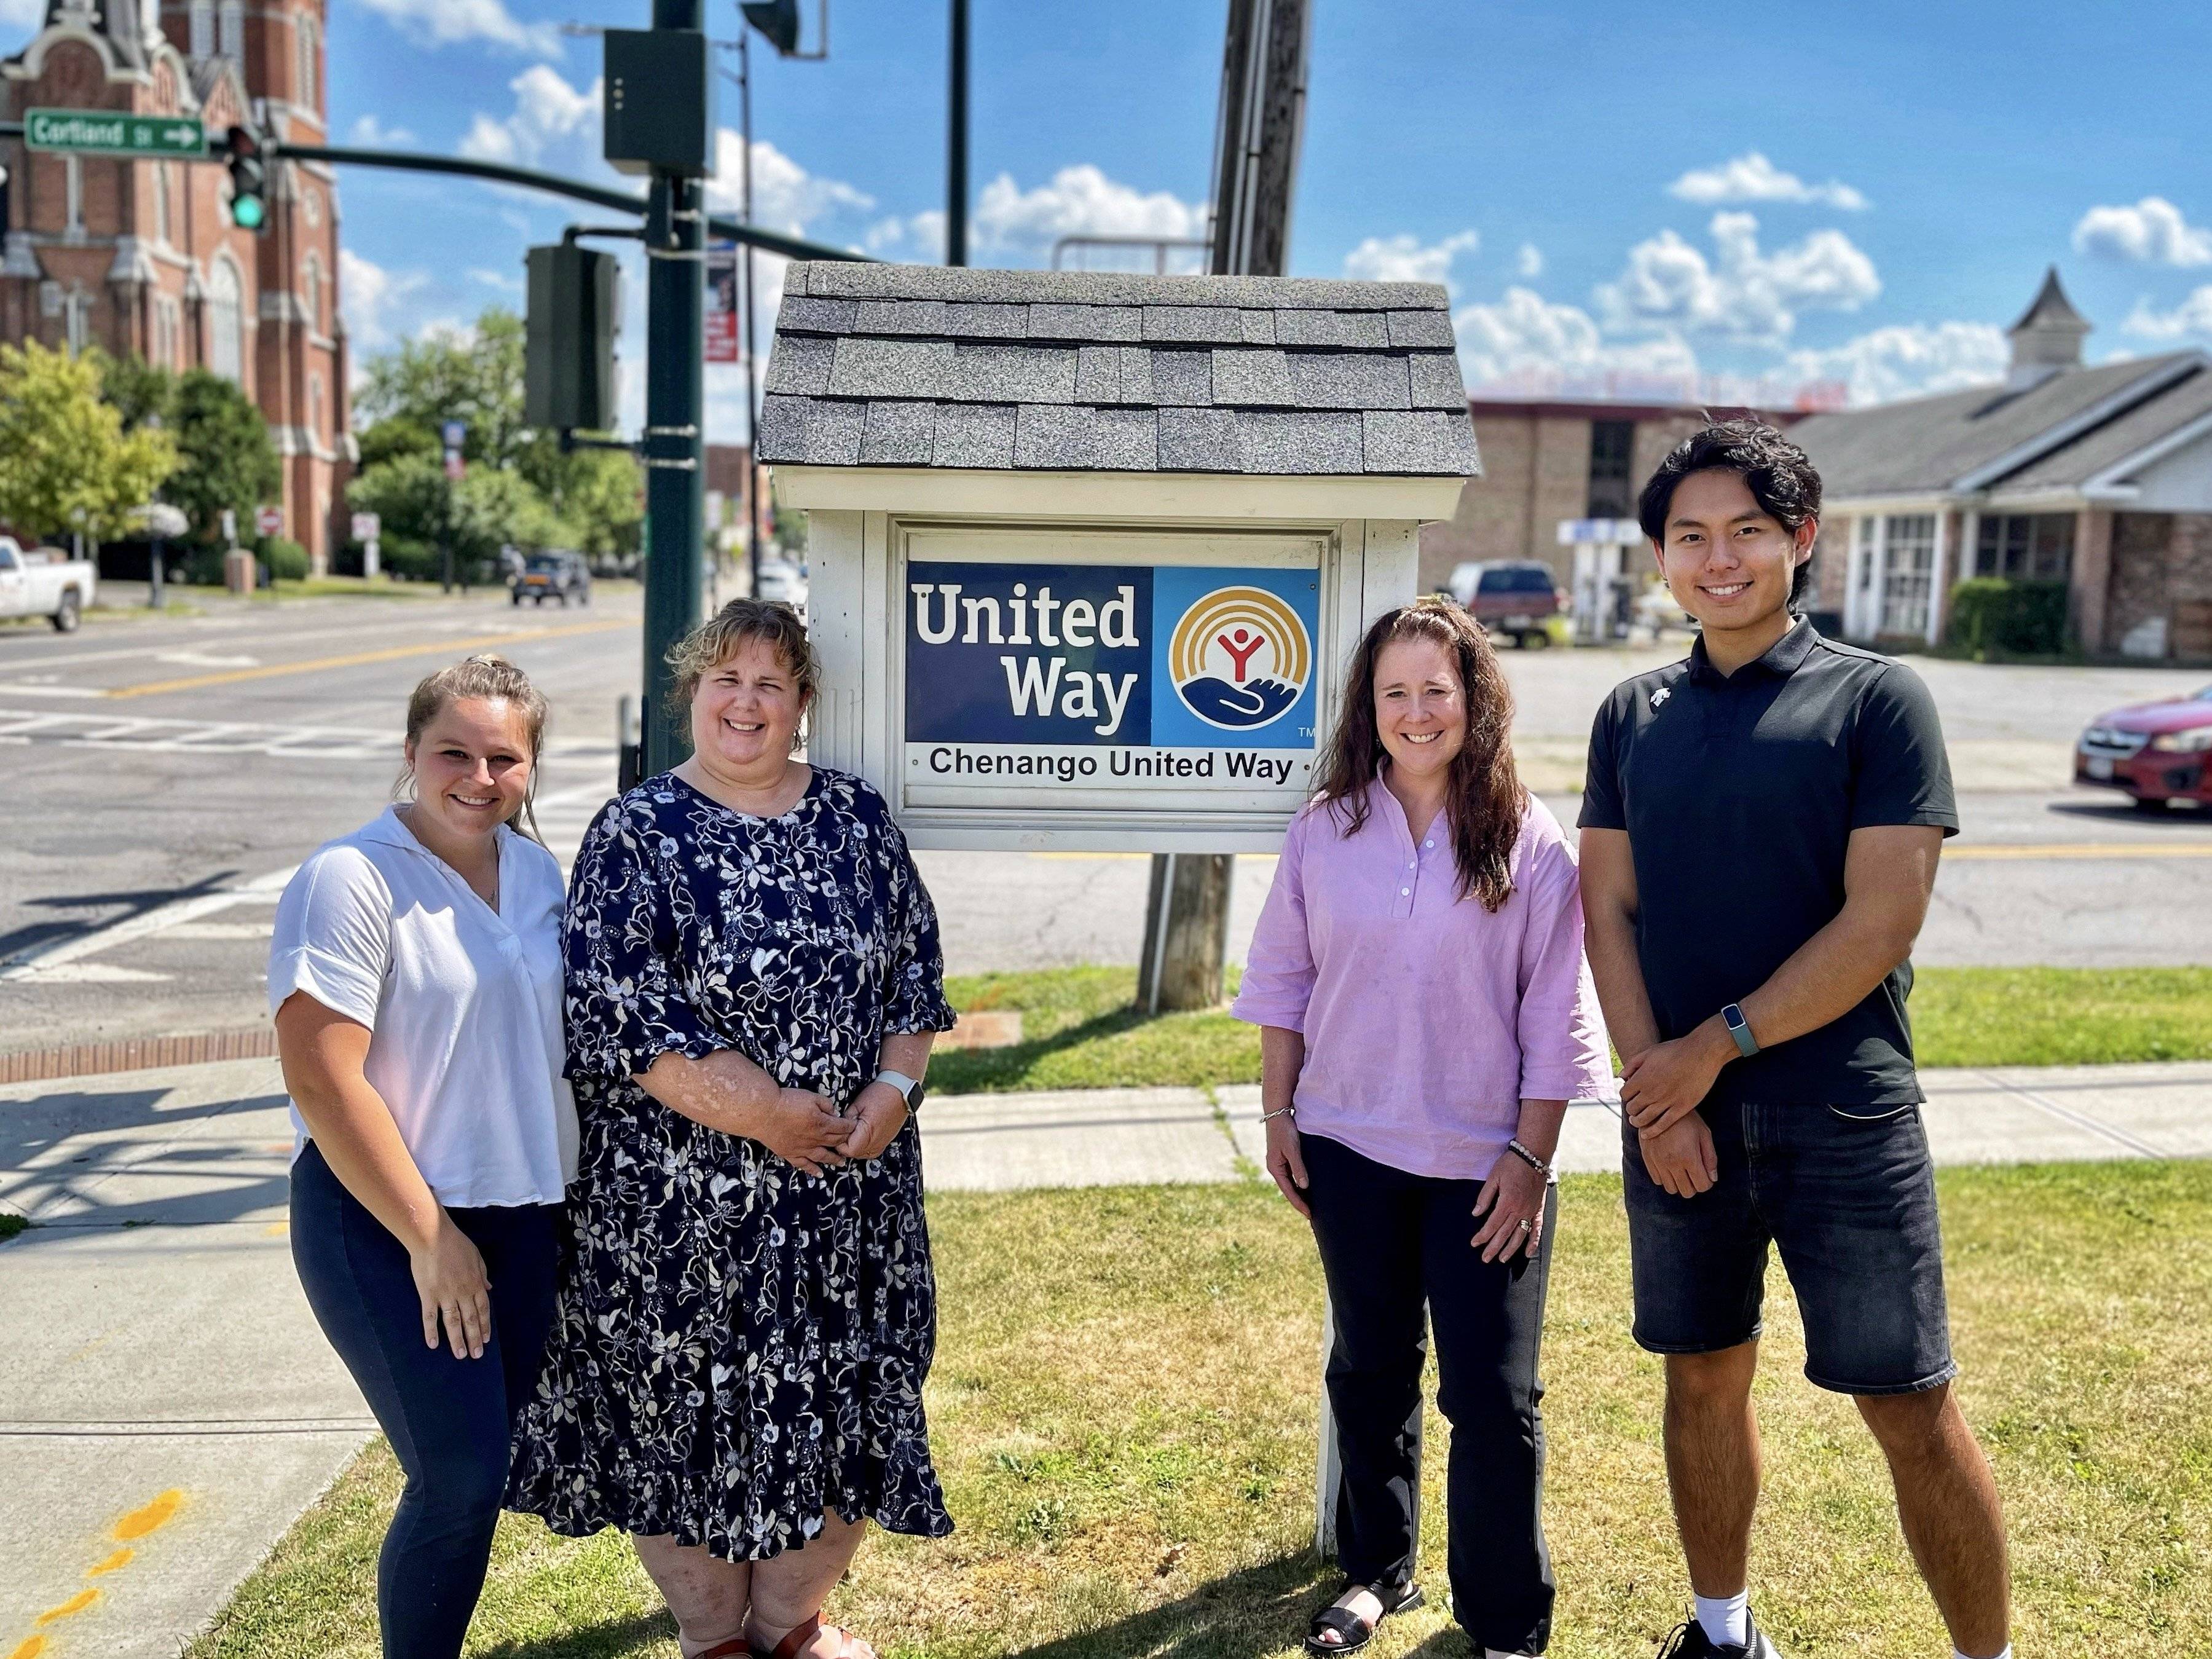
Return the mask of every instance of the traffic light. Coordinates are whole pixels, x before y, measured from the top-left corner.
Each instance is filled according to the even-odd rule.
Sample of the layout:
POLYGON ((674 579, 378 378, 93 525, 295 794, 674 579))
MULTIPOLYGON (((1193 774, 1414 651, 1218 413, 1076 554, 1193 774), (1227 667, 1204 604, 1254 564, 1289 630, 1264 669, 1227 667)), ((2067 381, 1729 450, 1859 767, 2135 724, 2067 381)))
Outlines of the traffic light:
POLYGON ((617 425, 614 341, 619 325, 618 265, 614 254, 591 251, 566 241, 529 249, 526 261, 526 423, 544 430, 605 431, 617 425))
POLYGON ((739 9, 745 21, 766 38, 781 55, 788 56, 795 52, 801 27, 797 0, 741 0, 739 9))
POLYGON ((229 210, 233 224, 259 234, 266 233, 267 222, 265 161, 260 143, 245 126, 233 125, 228 131, 225 141, 232 196, 229 210))

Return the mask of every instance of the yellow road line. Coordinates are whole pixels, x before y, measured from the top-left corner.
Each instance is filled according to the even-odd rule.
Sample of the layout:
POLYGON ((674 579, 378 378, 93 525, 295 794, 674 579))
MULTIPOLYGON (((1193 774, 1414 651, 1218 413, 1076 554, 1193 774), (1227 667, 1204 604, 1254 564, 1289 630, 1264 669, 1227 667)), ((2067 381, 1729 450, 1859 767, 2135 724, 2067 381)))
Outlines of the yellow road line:
POLYGON ((350 667, 430 654, 459 654, 526 641, 636 627, 635 622, 625 620, 573 624, 418 644, 283 664, 270 665, 107 689, 102 696, 124 698, 166 694, 321 670, 350 667))
POLYGON ((1945 848, 1942 857, 1944 863, 1960 860, 2063 860, 2120 859, 2212 859, 2212 843, 2179 843, 2111 842, 2107 843, 1977 844, 1945 848))

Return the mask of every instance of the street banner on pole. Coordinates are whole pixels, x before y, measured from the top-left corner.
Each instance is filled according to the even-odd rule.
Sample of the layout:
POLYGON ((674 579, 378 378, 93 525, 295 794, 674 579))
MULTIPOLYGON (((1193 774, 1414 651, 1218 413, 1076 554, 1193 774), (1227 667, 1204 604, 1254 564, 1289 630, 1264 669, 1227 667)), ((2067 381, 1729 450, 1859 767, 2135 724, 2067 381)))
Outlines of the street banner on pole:
POLYGON ((719 240, 708 244, 706 259, 707 295, 704 318, 704 360, 710 364, 735 364, 740 362, 738 287, 738 248, 734 241, 719 240))
POLYGON ((125 155, 204 158, 208 151, 204 126, 196 118, 173 116, 143 116, 94 111, 33 107, 24 112, 24 143, 32 150, 125 155))

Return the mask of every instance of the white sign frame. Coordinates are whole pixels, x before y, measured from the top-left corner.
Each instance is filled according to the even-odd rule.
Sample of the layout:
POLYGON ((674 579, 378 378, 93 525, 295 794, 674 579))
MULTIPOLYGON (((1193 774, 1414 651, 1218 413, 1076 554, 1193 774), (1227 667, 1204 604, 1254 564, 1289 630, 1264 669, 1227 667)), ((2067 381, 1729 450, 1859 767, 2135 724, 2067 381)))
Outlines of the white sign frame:
POLYGON ((1160 789, 1149 785, 1074 790, 908 784, 903 730, 907 566, 915 542, 957 544, 963 560, 1171 565, 1296 564, 1312 558, 1322 577, 1320 636, 1314 640, 1317 749, 1324 744, 1339 706, 1342 668, 1369 620, 1413 598, 1419 520, 1311 517, 1264 519, 1250 514, 1211 520, 846 510, 816 507, 810 513, 810 631, 823 663, 825 688, 809 720, 809 755, 825 764, 859 773, 884 792, 911 844, 923 849, 1109 851, 1273 852, 1304 793, 1302 787, 1160 789))

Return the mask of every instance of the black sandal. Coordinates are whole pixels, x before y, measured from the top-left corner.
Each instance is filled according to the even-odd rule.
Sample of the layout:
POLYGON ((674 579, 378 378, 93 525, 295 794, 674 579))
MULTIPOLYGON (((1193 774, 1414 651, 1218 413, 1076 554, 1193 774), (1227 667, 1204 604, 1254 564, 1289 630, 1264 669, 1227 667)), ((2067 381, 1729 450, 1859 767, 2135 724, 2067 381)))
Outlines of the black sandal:
POLYGON ((1304 1646, 1310 1654, 1326 1656, 1355 1652, 1368 1644, 1382 1619, 1419 1607, 1424 1600, 1422 1590, 1411 1583, 1394 1591, 1377 1586, 1357 1586, 1349 1580, 1331 1601, 1313 1615, 1304 1646), (1382 1607, 1376 1620, 1370 1622, 1351 1610, 1334 1604, 1350 1589, 1364 1587, 1376 1595, 1382 1607), (1334 1633, 1342 1639, 1333 1644, 1321 1640, 1323 1633, 1334 1633))

